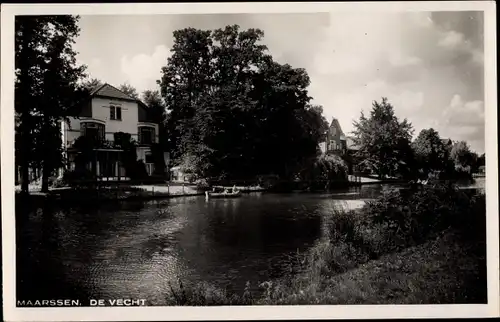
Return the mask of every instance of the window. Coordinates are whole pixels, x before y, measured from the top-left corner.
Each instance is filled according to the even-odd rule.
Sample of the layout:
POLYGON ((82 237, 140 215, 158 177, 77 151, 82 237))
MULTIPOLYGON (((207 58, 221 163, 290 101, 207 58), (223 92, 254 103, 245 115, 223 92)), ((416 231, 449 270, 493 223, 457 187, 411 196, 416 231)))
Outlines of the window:
POLYGON ((122 120, 122 114, 121 107, 112 105, 110 107, 110 120, 122 120))
POLYGON ((103 124, 92 122, 85 122, 81 124, 81 127, 82 135, 90 138, 93 140, 99 141, 103 141, 105 136, 105 128, 103 124))
POLYGON ((139 130, 139 143, 142 144, 152 144, 155 140, 155 129, 151 127, 140 127, 139 130))

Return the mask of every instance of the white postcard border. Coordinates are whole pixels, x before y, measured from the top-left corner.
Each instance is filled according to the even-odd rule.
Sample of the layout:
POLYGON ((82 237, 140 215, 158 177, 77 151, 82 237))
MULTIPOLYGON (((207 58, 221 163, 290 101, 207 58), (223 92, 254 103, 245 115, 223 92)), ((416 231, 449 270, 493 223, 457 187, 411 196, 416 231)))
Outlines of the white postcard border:
POLYGON ((408 317, 415 318, 444 317, 451 318, 474 317, 491 317, 499 315, 499 250, 497 130, 496 65, 496 14, 494 1, 468 1, 414 2, 313 3, 262 3, 256 2, 236 3, 116 4, 18 4, 2 5, 1 20, 1 128, 1 169, 3 261, 3 292, 5 321, 63 321, 78 320, 83 321, 98 320, 107 321, 127 319, 132 321, 157 320, 207 320, 292 319, 326 319, 401 318, 408 317), (484 11, 485 31, 485 129, 487 216, 488 305, 416 305, 296 306, 204 307, 139 307, 129 308, 107 307, 82 308, 15 308, 15 264, 14 177, 11 172, 14 167, 14 75, 13 71, 14 51, 14 16, 21 14, 67 14, 94 15, 98 14, 131 15, 141 14, 276 13, 333 12, 373 12, 420 11, 484 11))

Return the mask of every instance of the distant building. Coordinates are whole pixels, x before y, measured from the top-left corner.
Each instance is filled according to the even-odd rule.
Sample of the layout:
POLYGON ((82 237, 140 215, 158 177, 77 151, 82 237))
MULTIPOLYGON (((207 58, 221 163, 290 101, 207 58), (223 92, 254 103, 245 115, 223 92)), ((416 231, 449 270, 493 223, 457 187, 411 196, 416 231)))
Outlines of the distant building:
POLYGON ((142 102, 127 95, 118 89, 108 84, 103 84, 92 91, 88 99, 74 116, 69 118, 68 124, 61 122, 63 148, 69 162, 68 167, 71 170, 75 169, 75 157, 79 152, 72 147, 76 139, 82 136, 93 137, 98 143, 96 149, 97 161, 87 164, 87 169, 91 171, 98 177, 114 180, 127 177, 123 162, 123 150, 113 146, 114 137, 115 133, 121 132, 130 134, 132 139, 137 142, 137 159, 145 161, 147 174, 152 175, 154 167, 151 151, 151 145, 159 142, 158 131, 158 124, 153 122, 147 106, 142 102))
POLYGON ((346 137, 343 132, 339 122, 336 118, 333 118, 329 128, 326 132, 323 141, 319 145, 322 153, 330 154, 337 154, 341 155, 345 153, 347 148, 346 137))

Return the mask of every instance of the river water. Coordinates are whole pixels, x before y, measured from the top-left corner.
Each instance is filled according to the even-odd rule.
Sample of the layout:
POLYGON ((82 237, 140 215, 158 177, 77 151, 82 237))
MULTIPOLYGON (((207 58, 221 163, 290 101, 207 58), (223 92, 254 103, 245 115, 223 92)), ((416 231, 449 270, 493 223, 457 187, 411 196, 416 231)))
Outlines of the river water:
POLYGON ((28 214, 26 222, 18 227, 17 258, 17 300, 42 299, 81 298, 85 306, 89 298, 100 299, 133 298, 146 299, 149 305, 163 305, 171 283, 175 283, 180 279, 186 281, 205 281, 229 290, 241 292, 248 281, 255 286, 260 282, 281 277, 295 261, 297 253, 304 253, 323 236, 323 218, 332 212, 335 207, 357 208, 363 205, 364 201, 375 198, 391 186, 370 185, 326 194, 280 194, 250 193, 236 199, 221 199, 207 200, 203 197, 183 197, 151 202, 124 202, 118 205, 90 205, 65 209, 39 209, 28 214))

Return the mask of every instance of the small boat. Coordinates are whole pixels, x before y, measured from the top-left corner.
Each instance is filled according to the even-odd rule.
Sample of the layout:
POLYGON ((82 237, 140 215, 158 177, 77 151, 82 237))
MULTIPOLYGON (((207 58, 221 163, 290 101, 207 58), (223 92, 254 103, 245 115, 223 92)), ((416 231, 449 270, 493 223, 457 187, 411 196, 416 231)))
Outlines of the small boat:
POLYGON ((210 198, 234 198, 242 196, 240 191, 226 192, 212 192, 206 191, 205 194, 207 199, 210 198))

